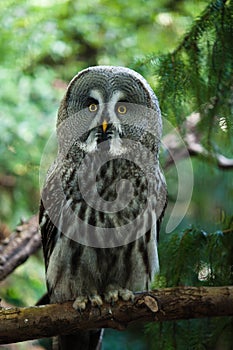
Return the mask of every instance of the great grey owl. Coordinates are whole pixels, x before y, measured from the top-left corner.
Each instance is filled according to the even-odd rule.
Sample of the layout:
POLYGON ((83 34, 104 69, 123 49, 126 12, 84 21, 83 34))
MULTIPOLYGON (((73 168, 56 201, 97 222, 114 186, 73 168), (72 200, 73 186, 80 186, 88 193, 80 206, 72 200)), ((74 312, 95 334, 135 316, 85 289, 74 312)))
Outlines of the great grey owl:
MULTIPOLYGON (((166 204, 167 193, 165 180, 160 169, 158 155, 162 130, 161 115, 157 99, 149 85, 141 75, 127 68, 107 66, 89 67, 76 75, 70 83, 59 109, 57 123, 58 155, 50 168, 43 188, 40 210, 40 223, 45 261, 47 287, 51 303, 74 300, 74 307, 82 311, 88 303, 94 306, 101 306, 103 300, 110 303, 114 302, 121 298, 125 300, 133 300, 133 292, 148 289, 152 278, 159 268, 157 249, 159 226, 166 204)), ((98 349, 100 330, 58 337, 57 349, 98 349)))

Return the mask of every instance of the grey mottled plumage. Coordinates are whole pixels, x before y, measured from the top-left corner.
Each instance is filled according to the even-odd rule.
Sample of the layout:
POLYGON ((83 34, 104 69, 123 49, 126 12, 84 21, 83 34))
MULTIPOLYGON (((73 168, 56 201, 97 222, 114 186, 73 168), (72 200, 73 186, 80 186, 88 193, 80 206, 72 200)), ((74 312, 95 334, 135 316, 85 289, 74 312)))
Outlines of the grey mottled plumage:
MULTIPOLYGON (((75 299, 74 308, 85 309, 87 302, 100 306, 103 298, 108 302, 116 301, 120 297, 126 300, 134 298, 132 292, 147 289, 155 272, 158 271, 157 238, 160 223, 166 204, 166 187, 164 178, 159 167, 158 153, 162 129, 161 115, 156 97, 145 79, 135 72, 126 68, 101 66, 86 69, 73 78, 61 103, 58 115, 57 130, 59 148, 57 158, 48 173, 43 190, 40 212, 40 223, 46 268, 47 287, 51 302, 58 302, 75 299)), ((85 332, 78 334, 59 338, 59 349, 96 349, 99 332, 85 332)))

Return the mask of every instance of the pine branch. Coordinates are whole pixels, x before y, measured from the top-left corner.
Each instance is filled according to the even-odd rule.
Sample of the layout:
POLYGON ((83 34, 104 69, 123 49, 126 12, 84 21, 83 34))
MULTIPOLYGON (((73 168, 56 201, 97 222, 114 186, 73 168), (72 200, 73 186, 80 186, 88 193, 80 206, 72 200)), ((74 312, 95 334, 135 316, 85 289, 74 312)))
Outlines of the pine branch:
POLYGON ((40 235, 38 231, 38 217, 39 216, 35 215, 26 222, 24 222, 16 228, 16 229, 11 235, 0 242, 0 281, 6 277, 18 266, 27 260, 27 258, 39 248, 41 244, 41 239, 40 235))
POLYGON ((86 310, 81 313, 73 309, 72 302, 68 302, 61 304, 54 304, 36 307, 13 308, 3 309, 0 312, 0 344, 4 344, 45 337, 49 337, 61 334, 69 334, 74 332, 79 329, 111 328, 120 330, 124 330, 129 325, 136 322, 155 322, 195 318, 223 316, 233 316, 233 286, 226 287, 179 287, 154 290, 150 292, 137 293, 134 302, 131 301, 125 302, 121 300, 111 306, 105 302, 101 309, 88 306, 86 310))
POLYGON ((185 50, 191 46, 193 45, 193 39, 197 40, 208 28, 212 23, 215 18, 219 15, 224 7, 225 7, 227 0, 215 0, 217 1, 212 1, 205 9, 200 16, 195 20, 193 25, 191 29, 184 37, 182 41, 178 47, 173 51, 172 56, 176 55, 179 52, 184 49, 185 50))

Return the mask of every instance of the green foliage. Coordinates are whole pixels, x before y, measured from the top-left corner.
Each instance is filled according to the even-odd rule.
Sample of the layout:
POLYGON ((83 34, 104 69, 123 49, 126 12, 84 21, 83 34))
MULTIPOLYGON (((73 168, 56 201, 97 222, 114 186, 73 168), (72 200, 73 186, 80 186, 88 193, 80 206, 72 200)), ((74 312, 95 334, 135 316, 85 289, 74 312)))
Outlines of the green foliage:
POLYGON ((190 29, 176 49, 170 53, 159 56, 153 54, 145 60, 138 61, 140 65, 148 65, 152 66, 152 71, 157 78, 156 89, 164 116, 179 126, 186 116, 195 111, 201 112, 202 121, 200 128, 207 130, 202 140, 206 142, 210 150, 216 151, 214 142, 216 131, 219 127, 215 120, 224 122, 227 141, 231 146, 232 150, 232 136, 233 131, 232 124, 232 114, 233 104, 232 93, 233 77, 232 73, 233 69, 233 48, 231 39, 233 36, 233 22, 232 24, 233 10, 232 1, 218 0, 210 3, 199 17, 195 20, 190 29))
POLYGON ((58 101, 58 92, 50 87, 51 81, 53 78, 53 73, 46 70, 40 69, 32 76, 24 75, 20 74, 17 70, 11 70, 4 68, 0 68, 1 82, 5 88, 0 91, 1 106, 0 117, 1 121, 0 128, 1 135, 0 152, 1 156, 0 173, 2 177, 10 175, 15 179, 13 188, 3 187, 0 194, 0 200, 2 204, 1 210, 0 219, 8 223, 13 227, 19 222, 20 217, 27 216, 33 213, 37 212, 39 200, 38 185, 38 176, 41 154, 41 152, 49 135, 49 124, 55 126, 56 104, 58 101))
POLYGON ((84 2, 68 0, 51 1, 45 0, 38 2, 31 0, 26 2, 22 0, 7 0, 1 6, 0 16, 2 24, 0 49, 5 55, 1 55, 0 62, 10 67, 15 65, 27 72, 33 72, 37 65, 51 66, 59 73, 59 77, 69 79, 81 68, 96 64, 102 64, 131 65, 135 58, 141 58, 153 51, 157 52, 166 46, 166 51, 173 48, 178 39, 178 35, 184 32, 184 28, 191 23, 193 13, 197 13, 204 5, 204 1, 199 1, 194 8, 191 1, 186 2, 184 13, 171 12, 169 7, 166 11, 166 1, 161 1, 157 4, 152 0, 135 0, 133 4, 129 1, 88 0, 84 2), (17 40, 13 34, 17 32, 17 40))
POLYGON ((216 231, 212 233, 208 233, 196 227, 191 227, 180 232, 164 235, 163 236, 159 246, 160 253, 161 271, 160 275, 156 276, 155 287, 157 282, 161 287, 161 281, 163 281, 163 287, 168 287, 180 285, 207 286, 233 285, 233 273, 232 269, 233 263, 233 249, 232 245, 233 233, 233 221, 230 227, 224 231, 216 231), (168 256, 173 264, 166 264, 168 256))
POLYGON ((35 304, 41 297, 46 291, 45 281, 44 276, 44 267, 42 263, 41 265, 42 254, 38 254, 38 255, 30 257, 27 263, 20 266, 16 269, 14 273, 3 282, 1 287, 1 298, 8 302, 13 304, 17 306, 30 306, 35 304))
POLYGON ((154 325, 149 325, 147 328, 147 334, 150 338, 149 350, 174 350, 178 349, 193 350, 206 350, 219 349, 217 348, 226 350, 231 349, 232 329, 232 320, 225 318, 211 318, 213 319, 191 320, 176 322, 172 322, 154 325))
MULTIPOLYGON (((200 112, 201 118, 199 129, 202 134, 201 141, 212 153, 223 153, 232 158, 232 139, 233 134, 232 121, 233 101, 232 97, 233 75, 233 53, 231 41, 233 34, 233 1, 213 1, 206 8, 202 14, 194 23, 177 48, 169 54, 165 54, 159 57, 152 55, 144 61, 138 62, 143 66, 152 66, 151 71, 158 77, 155 87, 159 97, 163 114, 182 130, 181 125, 187 115, 195 110, 200 112)), ((166 287, 181 285, 210 286, 233 285, 233 240, 232 173, 224 174, 209 164, 204 164, 199 159, 193 162, 196 182, 192 202, 193 209, 196 213, 193 227, 167 235, 162 235, 159 247, 160 254, 161 270, 154 283, 154 287, 166 287)), ((231 349, 233 333, 233 318, 211 319, 182 321, 147 325, 147 334, 150 340, 150 349, 231 349)))
MULTIPOLYGON (((231 229, 209 233, 203 231, 194 227, 187 229, 182 232, 173 233, 170 235, 164 235, 159 247, 161 266, 161 270, 160 275, 156 276, 153 286, 156 288, 161 287, 168 287, 180 285, 205 286, 233 285, 233 248, 232 244, 233 236, 233 223, 231 218, 231 229), (168 258, 170 263, 166 262, 168 258)), ((215 349, 217 344, 222 344, 222 340, 225 336, 224 345, 224 349, 230 349, 233 330, 233 320, 230 318, 217 318, 171 322, 166 322, 159 324, 153 324, 147 325, 146 330, 150 344, 149 348, 152 350, 174 349, 215 349)))

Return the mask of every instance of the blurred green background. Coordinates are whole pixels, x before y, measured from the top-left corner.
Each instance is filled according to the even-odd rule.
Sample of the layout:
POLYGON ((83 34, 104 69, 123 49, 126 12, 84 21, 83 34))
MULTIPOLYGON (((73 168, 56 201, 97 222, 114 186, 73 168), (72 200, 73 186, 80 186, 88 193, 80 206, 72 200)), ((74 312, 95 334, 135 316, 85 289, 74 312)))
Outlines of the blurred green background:
MULTIPOLYGON (((169 234, 165 233, 166 224, 177 195, 177 175, 175 166, 165 170, 169 195, 169 204, 160 238, 161 274, 156 277, 154 287, 180 285, 216 285, 233 284, 233 247, 232 238, 233 204, 232 169, 219 169, 215 159, 216 152, 233 159, 232 120, 232 33, 233 1, 136 0, 132 1, 87 0, 83 1, 56 0, 5 0, 0 3, 1 26, 0 31, 0 105, 0 234, 12 231, 22 218, 26 219, 38 212, 39 198, 39 182, 40 160, 49 137, 55 131, 56 113, 68 82, 82 69, 92 65, 120 65, 130 67, 141 73, 149 81, 159 98, 163 116, 182 132, 184 119, 193 112, 201 112, 202 119, 198 130, 202 144, 207 148, 212 156, 192 158, 194 181, 193 195, 187 212, 179 227, 169 234), (185 33, 191 34, 184 41, 185 33), (204 270, 205 278, 199 277, 204 270), (226 24, 220 22, 224 17, 226 24)), ((174 322, 163 325, 152 325, 125 333, 118 333, 110 330, 106 332, 103 349, 166 349, 232 349, 232 320, 228 318, 223 320, 174 322)), ((45 291, 43 259, 41 251, 31 257, 10 276, 0 284, 2 299, 11 305, 34 305, 45 291)), ((38 341, 32 343, 3 347, 7 349, 39 349, 38 341)), ((161 164, 166 162, 166 150, 161 148, 161 164)))

